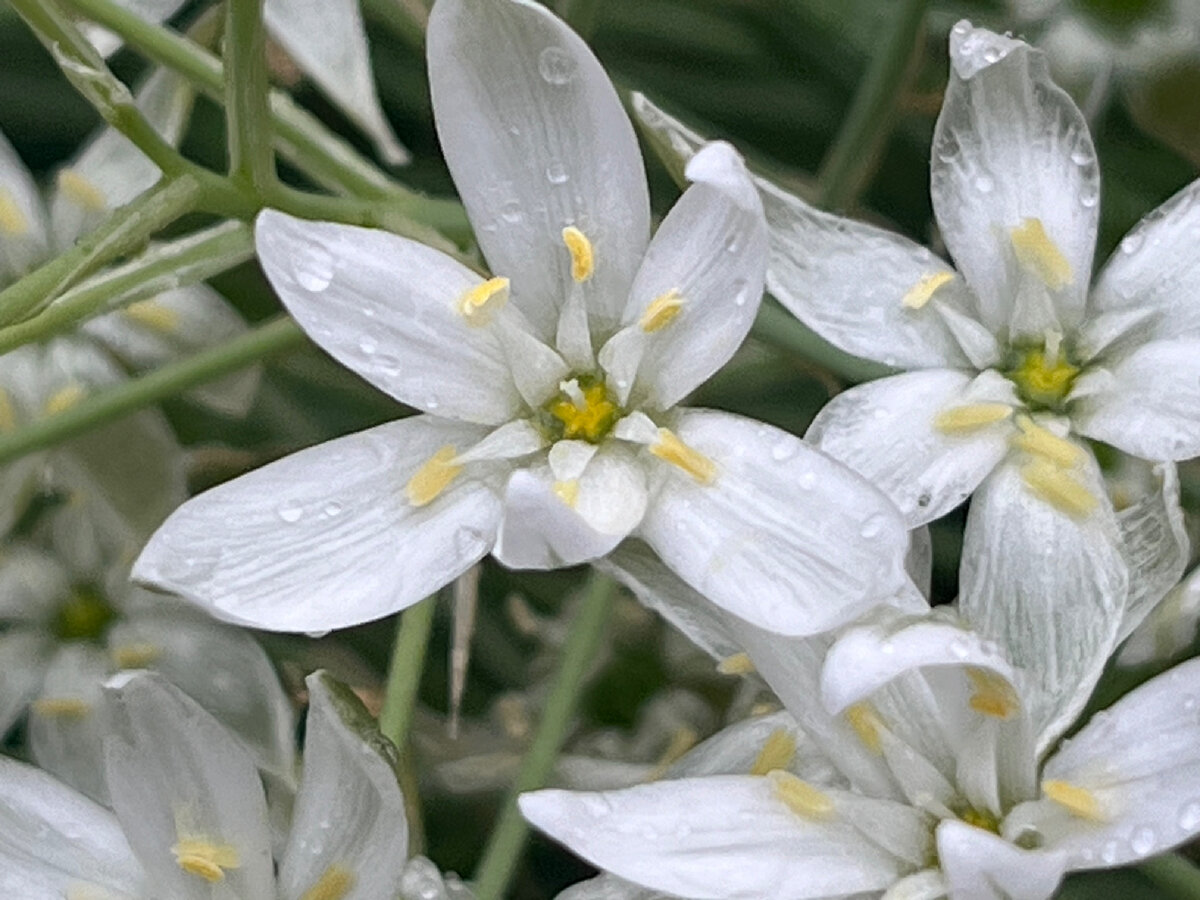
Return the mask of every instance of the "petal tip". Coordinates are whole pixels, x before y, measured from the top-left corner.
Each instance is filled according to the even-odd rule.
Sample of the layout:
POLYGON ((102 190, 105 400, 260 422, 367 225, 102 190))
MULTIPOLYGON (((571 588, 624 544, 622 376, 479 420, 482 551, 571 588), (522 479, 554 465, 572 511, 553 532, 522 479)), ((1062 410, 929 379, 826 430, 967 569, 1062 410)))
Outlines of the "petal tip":
POLYGON ((960 78, 965 80, 971 78, 979 72, 1001 61, 1014 51, 1027 46, 1024 42, 1005 35, 1001 35, 984 28, 975 27, 968 19, 962 19, 950 31, 950 54, 955 74, 960 78))
POLYGON ((761 207, 761 202, 748 174, 742 157, 732 145, 723 141, 714 141, 703 146, 687 163, 685 174, 690 182, 711 185, 726 194, 742 208, 753 211, 761 207))

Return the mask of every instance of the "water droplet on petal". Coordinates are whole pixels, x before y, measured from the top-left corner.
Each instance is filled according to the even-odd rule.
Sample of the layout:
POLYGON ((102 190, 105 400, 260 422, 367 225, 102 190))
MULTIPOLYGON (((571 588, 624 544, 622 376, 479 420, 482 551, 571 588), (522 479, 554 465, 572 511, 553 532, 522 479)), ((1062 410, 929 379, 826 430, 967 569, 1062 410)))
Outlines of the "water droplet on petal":
POLYGON ((974 185, 977 191, 981 193, 987 194, 992 192, 995 186, 994 180, 990 175, 984 174, 980 174, 974 180, 974 185))
POLYGON ((359 339, 358 346, 360 351, 366 355, 371 355, 375 353, 377 349, 377 343, 373 338, 366 336, 359 339))
POLYGON ((516 200, 505 203, 500 212, 500 216, 503 221, 509 224, 517 224, 521 222, 523 217, 520 204, 516 200))
POLYGON ((968 641, 965 638, 957 637, 950 641, 948 648, 950 653, 955 657, 959 659, 964 659, 969 655, 970 649, 968 641))
POLYGON ((771 450, 771 456, 774 461, 784 461, 791 458, 796 455, 798 448, 795 439, 782 439, 773 446, 771 450))
POLYGON ((879 535, 883 529, 884 525, 884 518, 880 515, 873 515, 864 521, 860 529, 860 536, 865 539, 870 539, 879 535))
POLYGON ((1120 251, 1125 254, 1130 255, 1135 253, 1140 250, 1144 242, 1144 235, 1135 232, 1128 235, 1120 242, 1120 251))
POLYGON ((335 267, 334 259, 330 253, 321 247, 312 247, 307 251, 292 258, 292 266, 294 278, 303 289, 313 292, 320 292, 326 289, 331 283, 335 267))
POLYGON ((1179 827, 1183 830, 1190 833, 1200 828, 1200 802, 1194 801, 1186 804, 1182 807, 1179 813, 1178 822, 1179 827))
POLYGON ((798 480, 799 487, 804 490, 811 490, 816 484, 817 478, 815 472, 807 471, 800 476, 798 480))
POLYGON ((277 509, 277 514, 282 521, 289 524, 298 522, 302 517, 304 513, 303 507, 295 503, 289 501, 280 505, 277 509))
POLYGON ((565 85, 571 82, 575 76, 577 67, 576 63, 571 54, 561 48, 555 47, 548 47, 541 51, 538 58, 538 70, 542 77, 547 83, 555 85, 565 85))
POLYGON ((1130 838, 1130 847, 1134 854, 1141 856, 1149 855, 1156 847, 1156 836, 1154 830, 1148 827, 1143 827, 1136 830, 1130 838))
POLYGON ((343 507, 338 501, 329 501, 323 508, 323 513, 328 517, 335 517, 341 514, 343 507))
POLYGON ((555 161, 546 166, 545 174, 548 182, 555 185, 563 184, 567 182, 570 176, 565 167, 561 162, 555 161))

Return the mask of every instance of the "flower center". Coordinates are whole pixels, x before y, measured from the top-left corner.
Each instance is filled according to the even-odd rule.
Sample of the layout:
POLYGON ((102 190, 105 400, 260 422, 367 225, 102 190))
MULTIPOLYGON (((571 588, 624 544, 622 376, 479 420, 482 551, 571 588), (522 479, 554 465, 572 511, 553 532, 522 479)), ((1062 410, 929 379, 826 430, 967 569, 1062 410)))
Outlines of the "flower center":
POLYGON ((78 640, 83 641, 97 640, 102 637, 108 626, 116 616, 115 612, 96 589, 88 586, 74 588, 69 598, 59 609, 55 617, 54 630, 57 636, 64 641, 78 640))
POLYGON ((604 381, 596 376, 586 375, 571 378, 560 383, 560 392, 543 407, 545 414, 542 419, 551 440, 568 439, 579 439, 598 444, 609 434, 620 415, 620 408, 609 396, 604 381))
POLYGON ((1044 347, 1023 350, 1016 356, 1015 363, 1005 374, 1016 385, 1019 395, 1032 409, 1059 409, 1069 392, 1081 368, 1072 363, 1061 348, 1052 351, 1044 347))
POLYGON ((959 818, 964 822, 977 828, 996 834, 1000 834, 1000 821, 995 815, 986 810, 979 810, 972 807, 968 807, 958 813, 959 818))

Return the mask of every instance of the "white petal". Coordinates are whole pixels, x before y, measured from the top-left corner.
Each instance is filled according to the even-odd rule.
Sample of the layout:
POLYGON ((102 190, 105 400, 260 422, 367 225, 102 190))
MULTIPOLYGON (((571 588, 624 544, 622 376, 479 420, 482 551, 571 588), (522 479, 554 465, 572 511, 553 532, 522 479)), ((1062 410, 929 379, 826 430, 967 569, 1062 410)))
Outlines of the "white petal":
POLYGON ((273 895, 274 877, 266 803, 260 779, 251 758, 220 724, 177 688, 155 675, 143 672, 117 676, 106 689, 115 730, 105 740, 106 769, 113 807, 138 858, 158 892, 185 900, 211 900, 213 887, 207 880, 184 870, 173 851, 181 841, 192 840, 233 851, 238 865, 223 869, 222 887, 236 897, 265 897, 273 895))
POLYGON ((1200 569, 1193 569, 1150 613, 1122 646, 1116 661, 1117 665, 1131 667, 1169 660, 1183 654, 1194 642, 1200 622, 1200 569))
POLYGON ((513 298, 545 339, 553 335, 560 306, 573 286, 570 261, 561 233, 566 226, 578 227, 595 249, 595 272, 586 285, 589 310, 603 331, 614 331, 649 235, 649 201, 643 165, 633 129, 605 72, 584 42, 544 7, 526 0, 499 0, 482 4, 463 0, 439 0, 430 17, 427 40, 431 92, 438 134, 448 165, 492 272, 512 278, 513 298))
POLYGON ((1064 873, 1064 860, 1057 854, 1023 850, 988 832, 956 820, 945 820, 937 828, 938 856, 949 893, 949 900, 1048 900, 1053 896, 1064 873))
POLYGON ((466 449, 483 436, 483 429, 420 415, 311 447, 198 496, 179 509, 153 537, 134 566, 133 578, 191 599, 219 618, 274 630, 322 631, 372 620, 409 606, 456 577, 489 552, 501 507, 493 488, 473 474, 490 464, 476 463, 426 506, 413 507, 404 490, 410 478, 445 445, 466 449))
POLYGON ((397 139, 382 111, 372 72, 367 37, 358 0, 267 0, 263 6, 263 15, 270 34, 294 60, 299 68, 360 128, 371 138, 381 156, 391 165, 408 162, 409 154, 397 139))
POLYGON ((1019 459, 1006 460, 980 487, 972 503, 965 532, 960 579, 960 612, 974 629, 1004 645, 1012 663, 1026 671, 1025 691, 1038 737, 1039 753, 1061 734, 1081 710, 1114 645, 1127 600, 1128 575, 1121 553, 1115 518, 1093 456, 1080 445, 1082 463, 1071 477, 1095 499, 1096 506, 1082 518, 1072 516, 1033 493, 1022 477, 1019 459))
MULTIPOLYGON (((743 776, 718 776, 648 784, 616 792, 589 794, 550 790, 521 795, 521 810, 529 821, 598 867, 645 886, 691 898, 798 900, 882 889, 904 872, 904 864, 881 850, 836 814, 828 821, 812 821, 793 812, 776 796, 768 778, 743 776)), ((838 792, 835 804, 847 796, 838 792)))
POLYGON ((645 345, 632 398, 633 404, 662 410, 673 406, 708 378, 734 354, 752 324, 760 302, 767 257, 767 232, 761 204, 739 156, 727 143, 706 145, 688 164, 687 174, 692 184, 667 215, 651 243, 633 284, 622 321, 625 326, 644 334, 645 345), (667 313, 666 323, 653 322, 654 304, 673 294, 682 304, 667 313))
POLYGON ((53 647, 53 640, 49 634, 24 628, 13 628, 0 634, 0 737, 7 733, 24 712, 29 702, 37 693, 42 683, 45 669, 49 661, 53 647))
POLYGON ((0 757, 0 891, 4 896, 26 900, 58 900, 63 897, 87 897, 86 888, 95 888, 99 899, 116 900, 141 896, 142 873, 113 814, 35 768, 5 757, 0 757))
POLYGON ((55 556, 29 543, 13 541, 7 544, 0 559, 0 619, 7 624, 19 623, 47 627, 59 610, 62 599, 71 587, 72 576, 62 561, 55 556))
POLYGON ((706 484, 665 461, 657 462, 650 506, 638 532, 671 569, 719 606, 761 627, 789 634, 812 634, 842 623, 897 594, 916 592, 903 568, 908 539, 902 518, 885 497, 860 478, 788 433, 735 415, 701 410, 684 411, 673 424, 678 440, 715 463, 715 480, 706 484))
POLYGON ((294 777, 295 756, 294 747, 295 724, 290 702, 264 650, 246 631, 219 624, 188 609, 165 608, 159 597, 159 610, 134 615, 115 624, 105 637, 112 658, 119 667, 146 667, 160 673, 231 730, 253 755, 258 766, 289 783, 294 777))
POLYGON ((306 678, 310 699, 305 741, 305 770, 292 821, 290 839, 281 861, 279 881, 282 900, 302 900, 330 869, 348 872, 352 885, 340 900, 372 900, 397 895, 407 854, 408 830, 403 798, 397 779, 395 749, 379 734, 377 725, 350 690, 320 671, 306 678))
POLYGON ((904 514, 911 528, 940 517, 962 503, 1004 456, 1013 430, 1012 416, 963 432, 940 430, 935 423, 944 412, 977 404, 1018 404, 1012 383, 992 371, 985 372, 973 379, 969 373, 946 369, 933 369, 897 375, 854 387, 834 397, 820 412, 804 436, 823 451, 858 472, 888 495, 904 514))
POLYGON ((922 526, 911 531, 909 549, 906 558, 906 571, 923 597, 927 600, 931 597, 933 552, 932 539, 929 526, 922 526))
POLYGON ((1184 460, 1200 455, 1200 337, 1179 339, 1155 340, 1113 360, 1104 359, 1102 369, 1089 370, 1078 379, 1072 392, 1070 411, 1073 424, 1080 433, 1111 444, 1135 456, 1151 460, 1184 460))
POLYGON ((479 276, 441 252, 387 232, 332 223, 308 222, 268 209, 256 219, 256 247, 263 268, 281 300, 309 335, 335 358, 385 392, 420 410, 478 423, 498 425, 514 417, 521 404, 501 347, 489 326, 469 323, 457 306, 467 291, 482 283, 479 276))
POLYGON ((41 198, 30 172, 2 132, 0 132, 0 282, 7 284, 30 271, 44 259, 49 251, 47 236, 48 221, 41 198))
POLYGON ((932 199, 941 234, 965 278, 979 298, 984 320, 995 334, 1006 334, 1017 300, 1015 330, 1024 335, 1042 338, 1045 328, 1072 329, 1081 321, 1096 240, 1100 172, 1085 119, 1068 95, 1052 82, 1044 56, 1024 43, 960 22, 950 34, 952 73, 935 133, 931 177, 932 199), (1008 234, 1030 220, 1038 220, 1052 246, 1040 248, 1065 263, 1054 276, 1063 283, 1052 290, 1015 261, 1008 234), (1033 296, 1022 291, 1038 293, 1047 304, 1040 312, 1021 308, 1033 296))
MULTIPOLYGON (((972 313, 974 301, 961 278, 942 260, 927 249, 889 231, 819 211, 763 177, 752 176, 764 206, 770 233, 770 261, 766 280, 771 293, 798 318, 831 343, 851 354, 900 367, 957 366, 969 361, 938 310, 946 305, 972 313), (918 286, 936 283, 930 278, 943 281, 922 308, 910 308, 903 301, 918 286)), ((632 96, 633 109, 644 127, 686 161, 706 140, 639 94, 632 96)))

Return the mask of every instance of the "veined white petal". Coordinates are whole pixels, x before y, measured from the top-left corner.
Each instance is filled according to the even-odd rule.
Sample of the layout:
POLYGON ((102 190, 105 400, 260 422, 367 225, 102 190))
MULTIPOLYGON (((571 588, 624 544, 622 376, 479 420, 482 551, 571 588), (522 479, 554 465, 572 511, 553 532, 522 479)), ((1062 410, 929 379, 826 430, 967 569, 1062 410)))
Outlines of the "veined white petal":
POLYGON ((1072 423, 1080 433, 1113 445, 1135 456, 1150 460, 1184 460, 1200 455, 1200 336, 1186 338, 1154 340, 1114 359, 1105 359, 1101 368, 1086 371, 1077 380, 1069 398, 1072 423))
POLYGON ((439 0, 430 17, 427 38, 431 93, 439 138, 447 161, 487 261, 495 273, 512 279, 514 300, 545 339, 554 335, 560 305, 572 288, 571 259, 561 236, 567 226, 577 227, 594 247, 595 270, 585 285, 589 311, 603 336, 614 331, 649 235, 649 201, 643 165, 633 129, 605 72, 584 42, 543 6, 527 0, 499 0, 482 4, 461 0, 439 0))
MULTIPOLYGON (((838 804, 853 795, 830 791, 817 794, 831 802, 831 818, 806 818, 791 810, 778 796, 770 779, 750 776, 716 776, 648 784, 619 791, 590 794, 550 790, 521 795, 521 811, 530 822, 600 868, 651 888, 693 898, 800 900, 882 889, 907 871, 909 865, 882 850, 839 815, 838 804)), ((880 809, 890 805, 883 801, 873 801, 880 809)))
POLYGON ((431 413, 482 424, 498 425, 513 418, 522 406, 503 352, 492 328, 465 315, 459 307, 467 292, 481 284, 480 277, 438 250, 380 230, 302 220, 268 209, 256 219, 255 237, 260 263, 284 304, 310 336, 339 361, 402 402, 431 413))
POLYGON ((947 369, 932 369, 896 375, 857 386, 838 395, 819 412, 805 438, 879 487, 902 510, 911 528, 940 517, 963 502, 1004 456, 1014 429, 1012 412, 1003 409, 1019 405, 1012 383, 991 370, 972 378, 969 373, 947 369), (982 418, 968 422, 968 427, 952 427, 956 409, 966 413, 977 407, 982 418))
POLYGON ((405 487, 447 447, 466 449, 483 437, 484 428, 417 415, 308 448, 194 498, 178 510, 153 537, 134 566, 133 578, 192 600, 221 619, 282 631, 322 631, 376 619, 410 605, 458 576, 485 555, 492 545, 500 514, 499 483, 489 482, 506 464, 476 463, 457 475, 448 461, 439 471, 448 481, 425 505, 412 505, 405 487))
POLYGON ((761 299, 767 256, 767 232, 760 202, 739 155, 730 145, 720 142, 707 145, 688 164, 687 173, 692 184, 667 215, 648 248, 625 307, 621 324, 643 335, 645 343, 631 400, 634 405, 660 409, 672 407, 727 362, 744 338, 753 321, 761 299))
POLYGON ((153 673, 139 672, 116 676, 106 688, 114 729, 104 741, 107 777, 114 810, 135 853, 158 892, 185 900, 209 900, 212 896, 212 880, 193 873, 199 868, 219 879, 234 897, 268 897, 274 893, 274 877, 266 803, 261 781, 249 755, 221 725, 180 690, 153 673))
POLYGON ((390 164, 397 165, 409 161, 409 153, 398 141, 382 110, 371 68, 367 37, 358 0, 268 0, 263 5, 263 15, 271 37, 278 41, 299 67, 374 143, 381 157, 390 164))
POLYGON ((6 283, 15 280, 32 269, 45 258, 49 251, 47 215, 32 175, 2 132, 0 132, 0 281, 6 283))
POLYGON ((1059 854, 1041 851, 1026 851, 991 833, 954 819, 946 819, 937 827, 937 850, 939 860, 951 900, 1049 900, 1055 892, 1065 871, 1065 859, 1059 854))
POLYGON ((305 741, 305 769, 292 820, 290 837, 280 865, 279 888, 281 900, 301 900, 315 896, 314 886, 333 872, 347 880, 350 887, 338 900, 367 900, 397 896, 408 851, 408 830, 403 797, 397 780, 395 748, 380 735, 376 724, 349 689, 333 681, 325 672, 315 673, 306 678, 310 700, 305 741))
POLYGON ((0 736, 5 735, 24 712, 30 700, 35 696, 42 684, 46 667, 50 661, 54 641, 50 635, 33 629, 17 627, 0 633, 0 736))
POLYGON ((1025 696, 1030 706, 1039 753, 1052 744, 1080 712, 1115 645, 1128 594, 1128 573, 1122 557, 1116 521, 1095 458, 1080 444, 1078 468, 1060 477, 1070 479, 1071 489, 1095 504, 1090 510, 1064 511, 1033 491, 1022 475, 1027 470, 1016 454, 996 469, 976 492, 966 525, 960 579, 960 613, 975 630, 1003 644, 1012 663, 1025 671, 1025 696))
POLYGON ((63 897, 88 896, 82 889, 94 888, 100 900, 127 900, 142 896, 142 872, 113 814, 35 767, 0 756, 0 890, 5 896, 27 900, 58 900, 63 897), (82 891, 77 896, 71 888, 82 891))
POLYGON ((714 465, 712 482, 702 484, 694 475, 664 460, 655 460, 653 498, 638 532, 677 574, 723 609, 765 628, 789 634, 811 634, 833 627, 898 594, 916 593, 902 566, 909 539, 901 517, 885 497, 861 478, 790 434, 737 416, 705 410, 686 410, 676 417, 672 428, 679 441, 714 465))
POLYGON ((973 27, 965 21, 956 25, 950 36, 951 76, 934 138, 931 179, 933 205, 943 239, 967 281, 979 298, 983 320, 995 334, 1006 334, 1011 325, 1020 336, 1041 338, 1045 329, 1071 330, 1081 322, 1092 265, 1098 218, 1099 170, 1085 119, 1068 95, 1053 83, 1043 54, 1022 42, 973 27), (1021 264, 1013 246, 1023 233, 1030 236, 1027 261, 1021 264))

